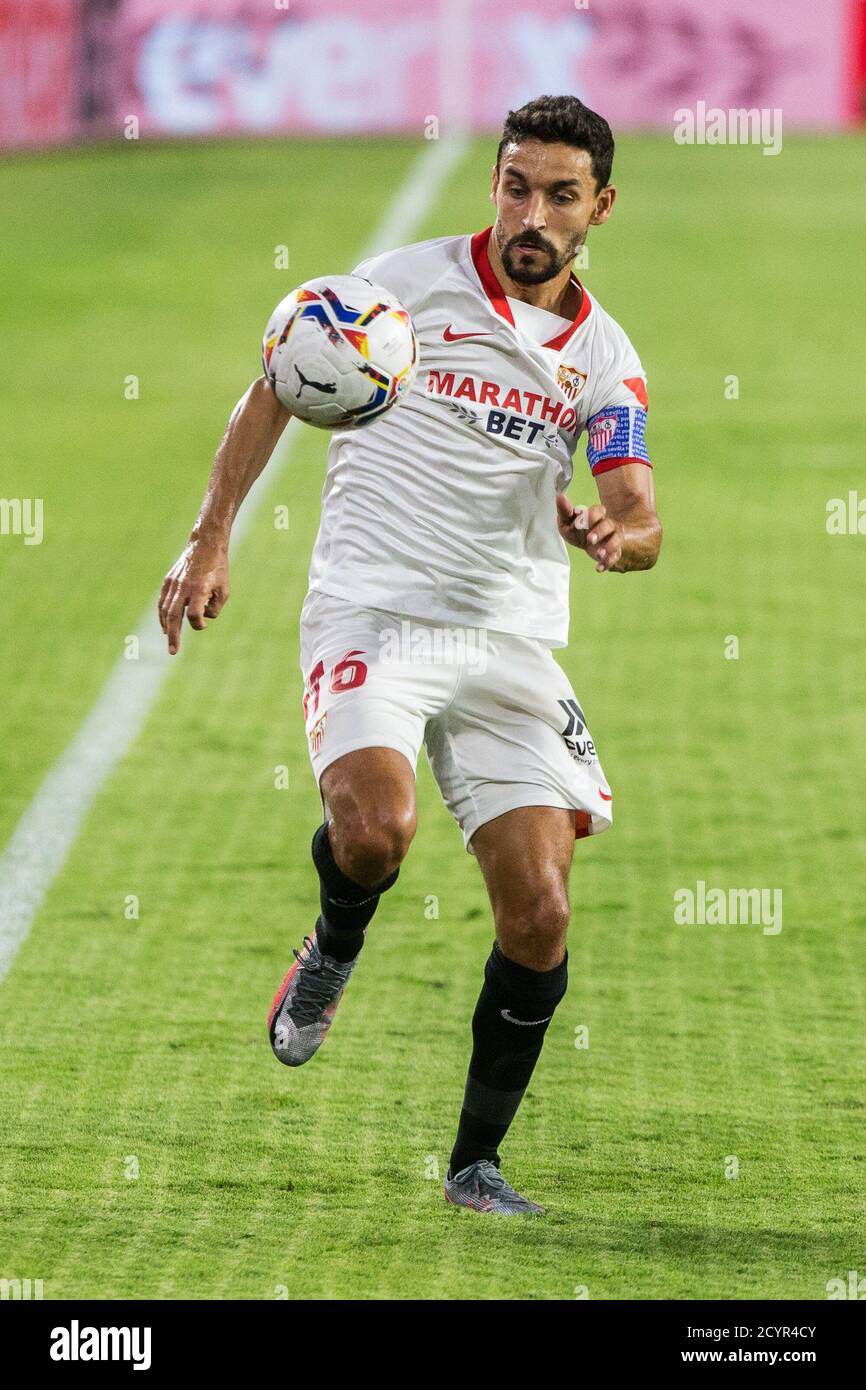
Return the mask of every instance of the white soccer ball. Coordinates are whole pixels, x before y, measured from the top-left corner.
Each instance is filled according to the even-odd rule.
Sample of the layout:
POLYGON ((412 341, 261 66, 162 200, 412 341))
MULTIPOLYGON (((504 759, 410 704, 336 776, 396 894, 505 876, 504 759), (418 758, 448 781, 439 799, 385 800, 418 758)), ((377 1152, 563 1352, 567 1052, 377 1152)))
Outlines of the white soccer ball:
POLYGON ((301 285, 278 304, 268 323, 262 346, 263 369, 282 405, 305 421, 320 428, 355 428, 374 421, 398 403, 412 385, 418 365, 418 345, 410 316, 390 292, 357 275, 339 275, 316 278, 301 285))

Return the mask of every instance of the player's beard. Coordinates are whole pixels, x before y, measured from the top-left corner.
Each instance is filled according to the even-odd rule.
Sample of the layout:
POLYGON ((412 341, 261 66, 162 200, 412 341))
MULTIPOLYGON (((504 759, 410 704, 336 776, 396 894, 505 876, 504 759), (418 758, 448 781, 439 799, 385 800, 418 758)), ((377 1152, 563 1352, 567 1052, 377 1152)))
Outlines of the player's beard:
POLYGON ((577 232, 563 253, 558 252, 551 242, 537 232, 517 234, 499 247, 503 266, 508 276, 514 283, 525 285, 542 283, 554 278, 568 265, 572 262, 586 239, 586 232, 577 232), (529 261, 523 260, 519 242, 538 247, 543 254, 529 261))

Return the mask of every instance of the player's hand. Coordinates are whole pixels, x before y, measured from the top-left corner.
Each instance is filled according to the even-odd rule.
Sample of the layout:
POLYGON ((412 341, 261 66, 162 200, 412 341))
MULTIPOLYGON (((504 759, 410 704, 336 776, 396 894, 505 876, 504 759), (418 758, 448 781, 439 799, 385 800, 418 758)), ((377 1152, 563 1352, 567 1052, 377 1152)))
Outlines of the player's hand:
POLYGON ((168 650, 172 656, 179 650, 184 611, 191 627, 196 630, 205 629, 208 618, 216 618, 229 598, 228 554, 225 544, 199 539, 190 542, 163 580, 158 607, 160 625, 168 640, 168 650))
POLYGON ((596 563, 596 570, 601 573, 612 569, 621 558, 624 536, 621 524, 608 516, 605 506, 599 504, 588 507, 575 506, 565 494, 557 494, 557 516, 559 531, 565 542, 584 550, 596 563))

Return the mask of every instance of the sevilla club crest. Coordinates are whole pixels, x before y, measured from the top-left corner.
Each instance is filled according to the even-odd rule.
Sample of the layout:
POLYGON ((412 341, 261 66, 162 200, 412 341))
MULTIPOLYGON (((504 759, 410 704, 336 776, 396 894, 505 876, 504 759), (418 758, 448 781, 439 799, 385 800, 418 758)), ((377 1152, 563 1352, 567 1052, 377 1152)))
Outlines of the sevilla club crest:
POLYGON ((557 368, 556 378, 557 384, 570 401, 575 401, 580 394, 587 380, 587 374, 578 370, 575 367, 562 363, 557 368))

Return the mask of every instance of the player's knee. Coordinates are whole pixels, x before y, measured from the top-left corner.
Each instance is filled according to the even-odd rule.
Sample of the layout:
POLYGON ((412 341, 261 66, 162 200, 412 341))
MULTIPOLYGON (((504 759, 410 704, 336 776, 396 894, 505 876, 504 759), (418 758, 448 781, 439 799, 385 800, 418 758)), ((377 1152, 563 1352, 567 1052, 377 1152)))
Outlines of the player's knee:
POLYGON ((570 912, 566 887, 560 881, 539 886, 536 891, 522 898, 503 905, 497 915, 497 930, 506 953, 513 960, 537 969, 550 968, 560 960, 566 941, 570 912))
POLYGON ((357 883, 373 885, 381 882, 399 868, 408 851, 416 830, 416 814, 413 806, 396 805, 388 807, 377 807, 352 817, 351 822, 339 828, 338 836, 340 868, 357 883))

